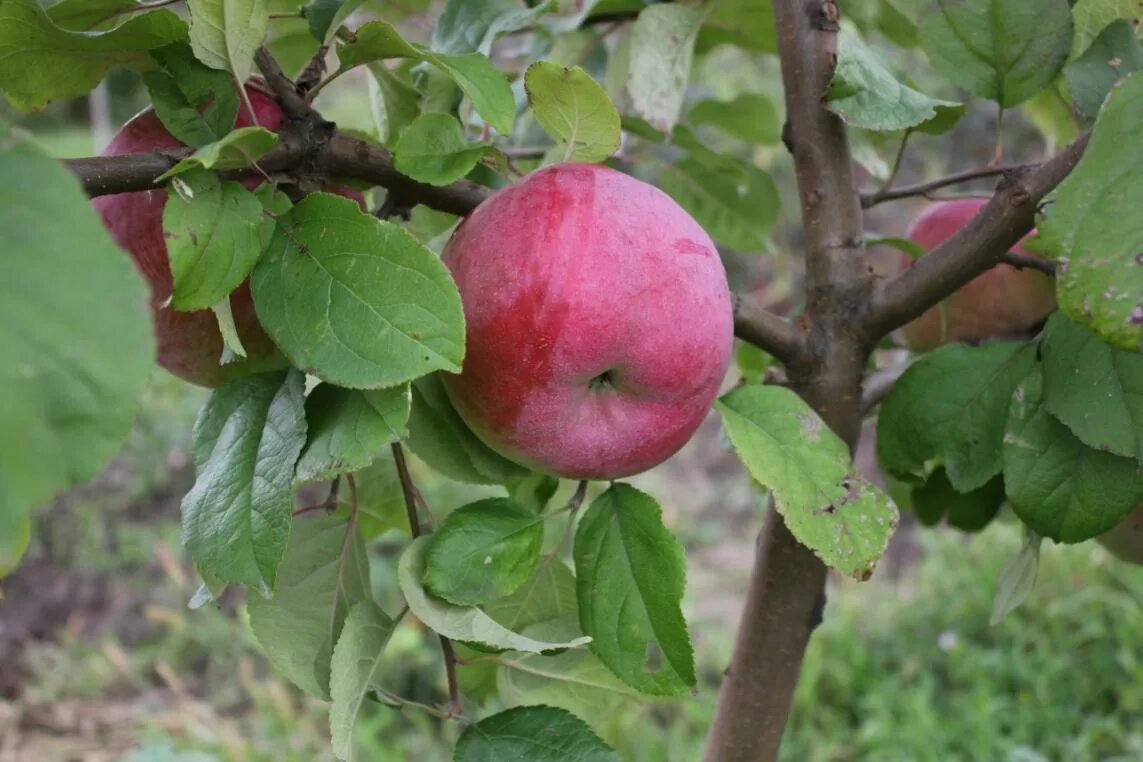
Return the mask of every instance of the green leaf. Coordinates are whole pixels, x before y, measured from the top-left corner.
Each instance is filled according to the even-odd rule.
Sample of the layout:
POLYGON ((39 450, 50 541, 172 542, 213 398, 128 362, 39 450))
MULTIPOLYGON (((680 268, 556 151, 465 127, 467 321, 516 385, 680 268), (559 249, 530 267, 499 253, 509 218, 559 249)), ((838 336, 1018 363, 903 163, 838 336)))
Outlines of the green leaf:
POLYGON ((759 252, 768 249, 765 235, 775 222, 779 206, 778 189, 770 176, 751 163, 739 162, 711 167, 692 154, 685 156, 676 163, 664 167, 657 184, 694 217, 716 242, 742 252, 759 252))
POLYGON ((392 26, 382 21, 370 21, 356 30, 352 41, 339 47, 340 72, 372 61, 393 58, 409 58, 427 63, 452 77, 472 102, 474 109, 495 129, 506 136, 511 133, 516 111, 515 101, 506 77, 486 56, 479 53, 448 55, 434 53, 421 46, 406 42, 392 26))
POLYGON ((306 439, 302 374, 292 371, 267 373, 237 379, 211 393, 196 422, 194 432, 195 484, 182 501, 183 542, 197 566, 221 580, 274 590, 276 570, 284 554, 290 529, 294 465, 306 439))
POLYGON ((897 521, 897 510, 889 497, 861 477, 851 463, 848 448, 801 398, 786 388, 774 386, 744 386, 729 393, 715 403, 727 433, 738 454, 752 476, 771 491, 776 507, 794 536, 836 570, 859 579, 867 579, 886 546, 897 521))
POLYGON ((1072 43, 1072 19, 1067 0, 938 0, 937 7, 920 28, 922 44, 934 67, 943 75, 975 95, 997 101, 1003 107, 1012 107, 1031 97, 1051 83, 1063 66, 1072 43))
POLYGON ((950 526, 968 532, 977 532, 989 524, 997 514, 1005 499, 1003 480, 996 476, 984 486, 966 493, 958 492, 951 484, 944 469, 939 467, 923 485, 913 488, 911 495, 913 509, 926 525, 934 525, 943 517, 950 526))
POLYGON ((549 475, 538 472, 530 472, 524 476, 509 480, 506 485, 510 497, 519 505, 534 513, 542 513, 559 488, 559 480, 549 475))
POLYGON ((442 262, 399 227, 363 213, 353 200, 329 194, 310 194, 279 219, 277 232, 252 274, 251 285, 258 317, 270 336, 294 365, 332 384, 356 388, 375 388, 399 385, 437 369, 459 372, 464 353, 464 321, 457 289, 442 262))
POLYGON ((456 606, 428 595, 422 584, 425 572, 425 560, 429 538, 421 537, 413 541, 403 553, 398 564, 398 581, 410 611, 429 628, 451 639, 480 644, 493 648, 537 653, 581 646, 591 641, 590 637, 580 637, 558 642, 546 642, 523 636, 502 626, 478 608, 456 606))
POLYGON ((501 625, 513 631, 561 641, 572 640, 582 635, 580 628, 575 578, 569 568, 561 562, 553 559, 551 563, 545 563, 528 580, 509 595, 489 601, 482 606, 485 613, 501 625))
POLYGON ((1003 472, 1009 501, 1016 514, 1036 533, 1060 542, 1073 543, 1093 538, 1111 529, 1143 500, 1143 468, 1134 460, 1087 448, 1068 428, 1049 413, 1043 402, 1040 374, 1036 372, 1024 379, 1016 389, 1010 410, 1003 450, 1003 472))
POLYGON ((1049 319, 1040 349, 1043 365, 1043 395, 1046 408, 1070 429, 1086 446, 1143 461, 1143 355, 1118 349, 1099 340, 1095 335, 1057 312, 1049 319))
POLYGON ((358 602, 371 600, 368 559, 361 536, 344 515, 300 517, 294 521, 288 546, 278 570, 277 592, 269 599, 253 595, 246 598, 251 630, 276 669, 307 693, 328 700, 330 693, 330 661, 348 612, 358 602))
POLYGON ((391 70, 381 62, 374 62, 366 65, 372 76, 369 81, 370 105, 379 139, 385 145, 391 145, 401 133, 419 114, 421 93, 409 82, 403 73, 391 70))
POLYGON ((55 25, 36 0, 0 0, 0 74, 0 88, 15 107, 27 111, 39 109, 55 100, 81 96, 93 89, 114 66, 125 66, 143 70, 154 68, 156 61, 146 52, 174 42, 187 40, 186 25, 176 15, 165 9, 134 15, 112 30, 101 33, 67 31, 55 25))
POLYGON ((926 478, 929 460, 938 459, 943 463, 953 488, 961 492, 969 492, 983 486, 1001 471, 1001 448, 1007 414, 1013 391, 1035 365, 1035 349, 1031 343, 998 342, 978 347, 956 344, 946 345, 926 355, 905 372, 882 403, 878 424, 877 452, 880 466, 895 476, 904 479, 926 478))
POLYGON ((856 32, 844 25, 839 36, 838 63, 825 97, 827 108, 840 116, 849 124, 871 130, 890 131, 914 128, 941 127, 943 131, 950 129, 965 112, 965 104, 932 98, 898 81, 883 64, 878 54, 868 47, 856 32))
POLYGON ((233 130, 219 140, 200 147, 191 155, 182 159, 171 168, 156 179, 161 181, 198 168, 210 169, 218 171, 240 169, 248 167, 275 147, 278 142, 278 135, 262 127, 248 126, 233 130))
POLYGON ((312 36, 320 42, 325 42, 350 15, 363 4, 365 0, 312 0, 302 7, 302 12, 308 23, 308 27, 312 36))
POLYGON ((1143 68, 1143 54, 1133 26, 1125 20, 1118 20, 1108 26, 1082 55, 1063 70, 1070 89, 1074 107, 1089 123, 1095 120, 1099 111, 1112 88, 1119 80, 1143 68))
POLYGON ((699 8, 673 3, 651 5, 640 12, 631 30, 630 59, 626 88, 631 98, 634 113, 664 132, 669 132, 678 121, 690 75, 696 36, 706 14, 699 8))
POLYGON ((359 712, 370 687, 371 680, 386 646, 397 624, 371 601, 364 601, 352 606, 332 655, 330 686, 331 701, 330 724, 333 751, 336 757, 343 760, 353 760, 353 736, 359 712))
POLYGON ((865 240, 865 245, 867 249, 879 246, 889 246, 907 254, 914 259, 918 259, 926 254, 925 248, 908 238, 892 236, 879 236, 866 233, 865 240))
POLYGON ((467 728, 458 740, 453 758, 453 762, 490 762, 494 760, 527 760, 531 762, 619 762, 619 758, 607 744, 594 734, 587 724, 566 710, 545 706, 526 706, 514 708, 486 718, 467 728))
POLYGON ((192 146, 203 146, 222 139, 232 130, 238 112, 239 104, 237 92, 229 75, 205 66, 196 60, 187 45, 168 45, 152 52, 152 56, 163 65, 163 70, 144 72, 143 77, 154 110, 165 128, 178 140, 192 146))
POLYGON ((308 439, 297 465, 295 479, 302 482, 327 481, 340 474, 357 471, 367 466, 383 451, 384 446, 400 440, 407 435, 406 426, 411 404, 411 393, 407 385, 377 390, 352 390, 321 383, 306 399, 308 439))
POLYGON ((387 447, 378 453, 371 464, 354 474, 357 483, 359 523, 364 540, 371 540, 392 529, 396 529, 406 535, 410 533, 404 497, 391 451, 387 447))
POLYGON ((774 19, 770 0, 724 0, 709 7, 709 11, 697 36, 696 51, 703 53, 720 44, 730 44, 748 51, 775 53, 777 49, 774 19))
POLYGON ((1042 538, 1026 528, 1020 550, 1006 562, 999 575, 997 593, 994 600, 989 622, 991 626, 995 626, 1027 599, 1033 590, 1038 573, 1039 552, 1042 538))
POLYGON ((583 649, 575 649, 552 655, 523 654, 499 657, 495 677, 498 696, 507 707, 541 704, 558 707, 577 714, 592 723, 604 724, 618 713, 629 711, 645 698, 613 675, 609 669, 591 652, 583 649))
POLYGON ((477 605, 512 593, 531 577, 538 563, 544 534, 543 518, 505 498, 488 498, 462 507, 450 514, 442 526, 431 535, 426 554, 425 586, 434 595, 456 605, 477 605))
POLYGON ((519 30, 535 25, 538 19, 550 9, 553 3, 547 0, 529 8, 523 8, 511 0, 447 0, 436 22, 431 46, 434 51, 446 54, 462 54, 477 51, 485 55, 490 55, 492 45, 497 35, 519 30))
POLYGON ((254 53, 266 37, 268 21, 266 0, 187 0, 190 17, 190 42, 195 55, 204 64, 212 68, 230 72, 237 82, 244 83, 252 73, 254 53))
POLYGON ((676 695, 695 685, 693 651, 680 604, 685 588, 686 563, 682 547, 662 523, 661 509, 652 497, 628 485, 614 482, 603 494, 596 498, 580 521, 575 538, 574 553, 580 621, 585 633, 592 638, 591 650, 618 677, 636 689, 652 695, 676 695))
POLYGON ((781 127, 778 112, 772 101, 763 95, 747 93, 739 95, 730 101, 704 100, 695 104, 688 113, 688 121, 695 125, 708 124, 719 129, 728 134, 748 142, 769 145, 779 142, 781 127))
POLYGON ((527 469, 501 456, 486 446, 464 423, 453 407, 437 374, 433 374, 417 380, 413 385, 413 399, 410 417, 408 445, 412 451, 434 469, 453 479, 474 484, 504 484, 513 479, 527 475, 527 469))
POLYGON ((6 510, 0 512, 0 581, 13 571, 26 551, 30 541, 31 527, 31 519, 29 514, 6 510))
POLYGON ((0 463, 0 567, 12 567, 26 545, 28 511, 49 500, 57 492, 93 477, 119 448, 134 419, 137 403, 153 368, 154 342, 147 306, 148 289, 130 260, 111 240, 74 176, 32 142, 28 134, 0 126, 0 309, 0 463))
POLYGON ((1130 22, 1143 21, 1143 11, 1136 0, 1075 0, 1071 1, 1074 24, 1074 38, 1072 42, 1071 52, 1073 57, 1086 50, 1106 27, 1118 19, 1124 19, 1130 22))
POLYGON ((393 149, 394 166, 401 172, 418 181, 436 185, 446 185, 466 176, 480 160, 486 150, 482 144, 469 142, 459 121, 450 114, 436 113, 419 114, 402 132, 393 149))
POLYGON ((1143 171, 1143 74, 1135 74, 1115 86, 1097 121, 1083 158, 1058 188, 1047 217, 1038 227, 1045 246, 1058 260, 1056 283, 1059 306, 1067 315, 1108 342, 1125 350, 1143 350, 1143 238, 1143 228, 1136 223, 1136 211, 1143 207, 1143 183, 1137 181, 1143 171))
POLYGON ((554 138, 566 156, 572 160, 592 162, 603 161, 618 149, 621 135, 619 115, 603 88, 578 66, 567 68, 544 61, 539 61, 529 66, 525 74, 524 82, 530 104, 536 119, 547 133, 554 138))
POLYGON ((137 8, 138 0, 62 0, 46 9, 47 15, 53 23, 64 29, 79 31, 89 31, 107 26, 109 22, 119 15, 137 8))
POLYGON ((199 171, 179 178, 171 184, 173 190, 163 210, 163 228, 174 284, 171 306, 177 310, 205 309, 220 302, 246 279, 262 251, 263 206, 255 196, 238 182, 221 180, 214 173, 199 171))

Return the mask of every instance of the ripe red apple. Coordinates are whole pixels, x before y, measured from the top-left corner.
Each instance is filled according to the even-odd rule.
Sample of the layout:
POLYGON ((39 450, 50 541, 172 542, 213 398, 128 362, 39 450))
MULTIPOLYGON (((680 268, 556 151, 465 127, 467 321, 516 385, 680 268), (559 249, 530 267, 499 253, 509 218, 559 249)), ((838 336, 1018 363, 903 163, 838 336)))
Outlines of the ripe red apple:
MULTIPOLYGON (((942 306, 933 307, 899 331, 905 345, 914 350, 927 351, 947 342, 972 341, 1023 334, 1047 317, 1056 307, 1053 279, 1038 270, 1018 269, 1006 264, 998 264, 969 282, 946 300, 942 306)), ((905 235, 929 252, 967 224, 987 202, 983 199, 961 199, 931 204, 910 225, 905 235)), ((913 260, 902 254, 901 267, 906 268, 913 260)), ((1027 254, 1034 254, 1018 245, 1013 250, 1027 254)))
POLYGON ((1098 542, 1106 548, 1115 556, 1125 562, 1137 565, 1143 565, 1143 505, 1137 507, 1112 529, 1097 538, 1098 542))
MULTIPOLYGON (((173 280, 163 234, 162 215, 167 198, 165 189, 97 197, 93 202, 113 238, 130 253, 151 287, 151 308, 158 346, 157 362, 175 376, 203 386, 217 387, 236 374, 253 368, 272 367, 284 362, 257 320, 248 282, 243 282, 230 296, 230 304, 239 337, 247 354, 246 362, 220 365, 223 343, 215 315, 211 310, 177 311, 167 305, 172 292, 173 280)), ((102 155, 118 155, 136 152, 185 147, 165 129, 153 111, 147 109, 122 126, 102 155)), ((253 80, 245 87, 255 114, 253 120, 244 102, 240 107, 235 126, 242 127, 256 124, 273 131, 280 130, 285 118, 280 106, 253 80)), ((334 190, 363 204, 362 196, 354 191, 334 190)), ((249 187, 254 188, 261 181, 254 179, 243 182, 249 187)))
POLYGON ((732 307, 724 270, 713 243, 700 226, 663 191, 617 171, 592 164, 560 164, 541 169, 484 201, 457 229, 442 253, 461 293, 467 326, 466 356, 461 375, 444 374, 444 386, 461 417, 488 446, 509 458, 540 471, 567 478, 612 479, 644 471, 672 455, 689 439, 708 411, 727 370, 733 342, 732 307))

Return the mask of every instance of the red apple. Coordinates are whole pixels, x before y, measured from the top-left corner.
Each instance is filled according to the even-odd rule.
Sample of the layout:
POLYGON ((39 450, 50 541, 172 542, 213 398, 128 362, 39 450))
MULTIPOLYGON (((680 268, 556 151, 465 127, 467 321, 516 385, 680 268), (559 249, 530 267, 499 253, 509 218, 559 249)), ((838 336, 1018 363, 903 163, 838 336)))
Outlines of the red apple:
POLYGON ((1137 565, 1143 565, 1143 505, 1137 507, 1115 527, 1097 538, 1098 542, 1106 548, 1115 556, 1125 562, 1137 565))
POLYGON ((592 164, 560 164, 539 170, 484 201, 457 229, 442 253, 461 293, 467 326, 466 356, 461 375, 444 374, 444 385, 459 414, 482 441, 502 455, 534 469, 565 478, 612 479, 644 471, 671 456, 688 440, 705 416, 727 371, 733 340, 732 306, 725 273, 714 245, 700 226, 663 191, 617 171, 592 164))
MULTIPOLYGON (((253 368, 272 367, 284 362, 257 320, 248 283, 244 281, 229 297, 237 330, 248 358, 246 362, 220 365, 223 343, 215 315, 211 310, 176 311, 167 304, 172 292, 173 281, 163 233, 162 214, 168 196, 163 189, 97 197, 93 202, 113 238, 130 253, 151 287, 151 308, 158 346, 157 362, 175 376, 203 386, 217 387, 236 374, 253 368)), ((102 154, 117 155, 145 151, 181 148, 183 144, 167 132, 154 112, 148 108, 122 127, 102 154)), ((246 87, 254 112, 254 120, 243 102, 234 126, 241 127, 255 124, 277 132, 285 118, 278 104, 252 81, 246 87)), ((363 203, 361 195, 353 191, 338 190, 343 194, 363 203)), ((261 181, 247 180, 247 187, 255 187, 261 181)))
MULTIPOLYGON (((969 282, 946 300, 943 306, 933 307, 899 331, 905 345, 914 350, 927 351, 947 342, 976 341, 1023 334, 1046 318, 1056 307, 1053 279, 1038 270, 1018 269, 1006 264, 998 264, 969 282)), ((913 222, 904 234, 928 252, 965 226, 987 202, 983 199, 962 199, 931 204, 913 222)), ((913 261, 906 255, 902 255, 902 270, 913 261)), ((1018 245, 1013 250, 1027 254, 1034 254, 1018 245)))

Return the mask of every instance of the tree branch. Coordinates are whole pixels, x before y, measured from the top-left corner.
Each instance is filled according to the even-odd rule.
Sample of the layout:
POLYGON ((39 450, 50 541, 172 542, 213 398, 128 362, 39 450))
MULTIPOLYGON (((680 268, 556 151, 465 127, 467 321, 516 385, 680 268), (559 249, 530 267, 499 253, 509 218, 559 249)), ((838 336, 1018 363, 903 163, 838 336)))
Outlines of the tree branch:
POLYGON ((789 322, 752 302, 736 294, 733 301, 734 309, 734 328, 736 336, 772 355, 784 364, 788 364, 794 360, 802 348, 802 338, 789 322))
MULTIPOLYGON (((786 100, 787 122, 782 138, 793 155, 806 237, 806 311, 799 320, 800 344, 787 367, 791 386, 852 449, 861 429, 861 382, 868 346, 855 324, 869 297, 873 283, 864 275, 863 221, 859 195, 855 189, 845 125, 822 106, 822 96, 831 80, 837 57, 838 6, 834 0, 772 0, 786 100)), ((806 646, 824 611, 826 568, 814 553, 796 540, 771 505, 758 543, 757 554, 730 666, 720 691, 716 713, 704 756, 704 762, 766 762, 776 759, 806 646)))
POLYGON ((1017 269, 1030 269, 1037 270, 1049 276, 1054 276, 1056 271, 1056 266, 1053 261, 1037 256, 1013 251, 1009 251, 1000 256, 999 261, 1004 264, 1007 264, 1017 269))
POLYGON ((957 173, 913 185, 896 188, 887 188, 861 195, 861 205, 863 209, 870 208, 884 202, 908 197, 927 196, 933 191, 952 185, 958 184, 981 178, 1007 174, 1025 169, 1024 165, 1014 165, 1012 166, 991 166, 978 168, 957 173))
POLYGON ((1017 241, 1031 230, 1039 203, 1067 176, 1079 161, 1087 145, 1089 133, 1084 133, 1054 158, 1036 167, 1010 173, 1001 184, 992 199, 965 227, 899 275, 880 284, 874 294, 873 301, 862 327, 872 342, 915 318, 1000 261, 1017 241))
MULTIPOLYGON (((466 215, 493 192, 490 188, 465 180, 445 186, 436 186, 418 182, 395 170, 389 150, 340 132, 315 146, 315 140, 306 133, 294 133, 289 124, 283 131, 280 144, 257 162, 265 172, 287 172, 305 163, 310 169, 334 178, 352 178, 385 187, 397 209, 419 204, 460 216, 466 215)), ((79 178, 87 194, 92 197, 162 188, 164 184, 154 180, 194 150, 185 149, 63 160, 64 164, 79 178)), ((735 299, 735 334, 785 362, 789 362, 799 349, 800 339, 790 324, 774 314, 743 300, 735 299)), ((236 178, 252 174, 244 171, 227 174, 236 178)))

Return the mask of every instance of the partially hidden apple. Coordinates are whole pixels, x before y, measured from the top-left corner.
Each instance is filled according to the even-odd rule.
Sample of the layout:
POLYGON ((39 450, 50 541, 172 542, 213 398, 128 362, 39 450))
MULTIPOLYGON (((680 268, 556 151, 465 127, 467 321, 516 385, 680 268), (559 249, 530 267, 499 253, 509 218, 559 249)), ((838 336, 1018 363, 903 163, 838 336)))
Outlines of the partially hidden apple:
MULTIPOLYGON (((137 267, 149 283, 151 292, 150 304, 157 342, 157 362, 175 376, 202 386, 217 387, 237 373, 254 368, 284 365, 275 346, 262 329, 256 317, 248 282, 243 282, 230 296, 230 304, 238 335, 247 353, 247 362, 221 365, 223 342, 215 315, 211 310, 175 311, 168 303, 174 286, 164 237, 162 217, 167 198, 163 189, 96 197, 92 202, 115 241, 130 253, 137 267)), ((177 149, 185 146, 169 133, 152 110, 148 108, 124 125, 102 153, 107 156, 147 151, 177 149)), ((245 87, 255 114, 253 120, 244 102, 240 107, 235 127, 257 125, 273 131, 280 130, 285 118, 280 106, 253 81, 245 87)), ((337 191, 362 203, 360 193, 337 191)), ((252 188, 259 180, 248 180, 243 183, 252 188)))
POLYGON ((1116 557, 1125 562, 1136 565, 1143 565, 1143 505, 1139 505, 1113 528, 1097 538, 1098 542, 1106 548, 1116 557))
MULTIPOLYGON (((1055 309, 1056 304, 1053 279, 1036 269, 1018 269, 1006 264, 998 264, 960 288, 941 305, 935 306, 899 330, 906 347, 920 351, 927 351, 948 342, 975 341, 1021 335, 1041 322, 1055 309)), ((926 208, 910 225, 905 235, 929 252, 965 226, 987 202, 983 199, 960 199, 935 203, 926 208)), ((909 255, 902 255, 901 264, 902 270, 913 262, 909 255)), ((1018 244, 1013 251, 1035 255, 1018 244)))
POLYGON ((714 244, 696 221, 658 188, 599 164, 564 163, 543 168, 488 198, 461 223, 446 246, 442 257, 458 284, 467 325, 466 355, 461 374, 442 374, 448 395, 462 418, 488 447, 530 468, 567 479, 613 479, 644 471, 671 456, 690 438, 709 410, 727 370, 733 343, 732 304, 724 270, 714 244))

